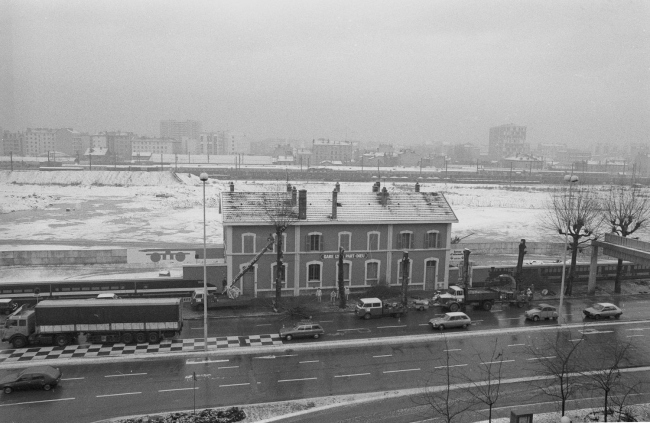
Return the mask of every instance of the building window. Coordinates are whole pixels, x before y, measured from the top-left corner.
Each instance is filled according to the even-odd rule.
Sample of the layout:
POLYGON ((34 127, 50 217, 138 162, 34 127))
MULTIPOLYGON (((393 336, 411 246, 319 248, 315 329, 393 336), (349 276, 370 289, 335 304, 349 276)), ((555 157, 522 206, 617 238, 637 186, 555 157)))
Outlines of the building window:
MULTIPOLYGON (((283 253, 287 251, 286 243, 287 241, 287 235, 286 233, 282 233, 282 240, 281 238, 282 246, 282 251, 283 253)), ((277 254, 277 241, 273 243, 272 251, 277 254)), ((275 241, 277 238, 277 234, 273 234, 273 240, 275 241)))
POLYGON ((365 285, 376 285, 379 283, 379 279, 380 261, 366 261, 365 278, 365 285))
POLYGON ((397 249, 413 249, 413 233, 410 231, 402 231, 397 238, 397 249))
POLYGON ((305 236, 305 251, 323 251, 323 235, 319 233, 311 233, 305 236))
POLYGON ((242 235, 242 253, 246 253, 251 254, 255 252, 255 234, 248 233, 242 235))
MULTIPOLYGON (((280 274, 279 276, 282 288, 286 288, 287 270, 287 264, 283 263, 280 269, 280 274)), ((271 273, 272 287, 275 288, 276 286, 276 271, 277 263, 273 263, 272 265, 271 263, 271 273)))
POLYGON ((424 241, 424 248, 426 249, 430 249, 439 248, 438 243, 439 236, 439 232, 437 231, 429 231, 425 234, 424 241))
POLYGON ((368 243, 367 249, 370 251, 375 251, 379 250, 380 233, 378 232, 368 232, 367 239, 368 240, 367 245, 368 243))
POLYGON ((349 251, 351 248, 351 233, 349 232, 340 232, 339 235, 339 249, 342 248, 346 251, 349 251))
POLYGON ((310 283, 317 282, 319 285, 322 281, 322 264, 319 262, 312 262, 307 264, 308 282, 310 283))
MULTIPOLYGON (((350 285, 350 281, 351 267, 352 263, 349 261, 344 261, 343 266, 343 279, 344 285, 350 285)), ((337 287, 338 285, 338 278, 339 264, 337 261, 336 266, 336 276, 335 276, 337 287)))

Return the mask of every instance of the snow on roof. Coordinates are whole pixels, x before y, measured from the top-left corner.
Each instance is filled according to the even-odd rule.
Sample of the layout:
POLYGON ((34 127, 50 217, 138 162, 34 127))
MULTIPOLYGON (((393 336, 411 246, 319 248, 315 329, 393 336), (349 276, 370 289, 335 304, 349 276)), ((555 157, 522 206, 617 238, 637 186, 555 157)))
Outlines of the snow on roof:
MULTIPOLYGON (((389 192, 385 207, 381 202, 381 194, 373 192, 337 192, 337 216, 334 222, 343 223, 400 222, 404 221, 430 223, 457 223, 458 219, 443 194, 432 192, 389 192)), ((223 219, 223 225, 250 224, 258 224, 269 221, 264 205, 274 198, 278 198, 283 193, 251 192, 235 192, 221 192, 223 219)), ((307 192, 307 219, 298 222, 316 223, 332 222, 332 192, 307 192)), ((285 192, 286 200, 290 201, 291 195, 285 192)), ((292 209, 297 215, 298 209, 297 204, 292 209)))

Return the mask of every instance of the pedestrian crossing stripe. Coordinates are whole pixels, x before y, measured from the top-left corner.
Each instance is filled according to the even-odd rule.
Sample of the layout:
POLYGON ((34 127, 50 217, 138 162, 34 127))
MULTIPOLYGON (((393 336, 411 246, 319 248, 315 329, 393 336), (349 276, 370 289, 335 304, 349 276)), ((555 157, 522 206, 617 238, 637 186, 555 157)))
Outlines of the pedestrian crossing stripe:
MULTIPOLYGON (((193 339, 166 339, 157 344, 144 344, 128 345, 120 343, 112 344, 70 345, 65 347, 51 346, 35 347, 15 349, 0 350, 0 363, 46 360, 50 359, 119 356, 177 352, 204 351, 205 343, 203 337, 193 339)), ((214 349, 282 345, 282 341, 277 333, 267 335, 233 336, 208 338, 208 349, 214 349)))

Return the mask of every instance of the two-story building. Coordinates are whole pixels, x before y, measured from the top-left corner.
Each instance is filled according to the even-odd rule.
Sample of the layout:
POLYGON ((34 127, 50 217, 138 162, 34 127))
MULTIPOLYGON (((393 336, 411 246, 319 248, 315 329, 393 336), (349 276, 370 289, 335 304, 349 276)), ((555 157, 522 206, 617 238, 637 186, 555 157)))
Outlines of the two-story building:
MULTIPOLYGON (((282 283, 283 295, 298 295, 314 293, 318 288, 324 290, 336 287, 340 248, 344 249, 343 274, 344 282, 352 291, 380 284, 400 286, 403 278, 404 251, 408 253, 407 280, 412 289, 443 289, 447 287, 450 254, 451 225, 459 221, 443 195, 435 192, 419 192, 419 184, 411 192, 382 190, 375 193, 369 184, 367 192, 346 192, 344 188, 340 191, 324 192, 309 192, 302 190, 283 193, 247 192, 230 191, 221 194, 225 251, 229 282, 274 238, 274 221, 289 221, 283 234, 282 283), (268 205, 274 201, 281 201, 286 206, 270 210, 268 205), (272 214, 281 208, 286 215, 279 219, 272 214)), ((276 244, 236 283, 244 294, 254 296, 273 296, 275 291, 276 244)))

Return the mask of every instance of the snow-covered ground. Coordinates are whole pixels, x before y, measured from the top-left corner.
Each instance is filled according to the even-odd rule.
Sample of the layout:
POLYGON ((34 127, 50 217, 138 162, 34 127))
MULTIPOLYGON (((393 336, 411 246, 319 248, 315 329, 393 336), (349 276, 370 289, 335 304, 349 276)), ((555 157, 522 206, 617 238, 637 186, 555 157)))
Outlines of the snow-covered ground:
MULTIPOLYGON (((202 183, 197 176, 179 172, 176 177, 170 172, 57 171, 53 172, 25 171, 18 172, 0 171, 0 250, 90 248, 192 244, 197 245, 203 243, 203 198, 202 183)), ((436 183, 423 183, 420 190, 443 192, 458 217, 459 223, 452 226, 452 236, 466 237, 467 242, 519 241, 522 237, 530 241, 562 241, 554 234, 545 233, 536 223, 550 191, 562 188, 535 185, 526 186, 475 185, 436 183)), ((228 189, 228 181, 210 180, 206 186, 207 235, 209 244, 222 243, 221 216, 218 212, 218 193, 228 189)), ((276 182, 235 181, 235 189, 240 191, 281 190, 287 189, 284 181, 276 182)), ((299 189, 332 192, 335 182, 311 182, 289 181, 299 189)), ((372 183, 342 183, 341 191, 371 191, 372 183)), ((414 182, 387 182, 388 191, 414 190, 414 182)))

